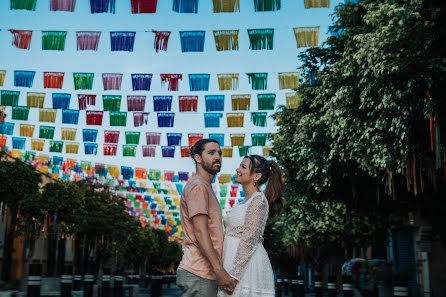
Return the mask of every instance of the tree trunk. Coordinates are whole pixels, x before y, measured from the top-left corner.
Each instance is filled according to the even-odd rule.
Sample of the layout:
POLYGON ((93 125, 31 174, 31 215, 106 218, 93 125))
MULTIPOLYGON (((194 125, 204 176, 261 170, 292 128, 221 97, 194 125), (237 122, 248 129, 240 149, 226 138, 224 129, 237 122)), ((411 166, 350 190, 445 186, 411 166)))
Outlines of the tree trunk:
POLYGON ((11 223, 6 225, 5 239, 3 255, 2 276, 2 281, 9 281, 11 278, 12 255, 13 249, 13 243, 14 241, 17 222, 17 218, 18 210, 17 206, 13 206, 8 208, 6 217, 10 219, 7 220, 11 223))

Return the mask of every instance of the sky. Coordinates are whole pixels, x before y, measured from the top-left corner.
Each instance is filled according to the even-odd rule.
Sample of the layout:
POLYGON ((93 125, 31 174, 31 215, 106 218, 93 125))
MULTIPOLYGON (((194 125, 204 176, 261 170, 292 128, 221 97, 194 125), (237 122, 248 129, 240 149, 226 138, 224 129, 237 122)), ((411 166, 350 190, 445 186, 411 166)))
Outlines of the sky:
MULTIPOLYGON (((281 10, 273 12, 254 12, 254 0, 241 0, 239 13, 213 13, 212 0, 199 0, 198 14, 179 13, 172 11, 172 0, 158 0, 156 14, 131 14, 130 0, 116 0, 116 13, 90 14, 89 0, 77 0, 75 12, 54 12, 49 10, 49 0, 37 0, 36 11, 9 10, 9 0, 2 0, 0 4, 0 69, 7 70, 6 80, 0 90, 20 90, 19 105, 26 106, 26 92, 46 92, 45 107, 51 108, 51 93, 72 93, 70 109, 78 109, 77 94, 97 94, 96 105, 88 110, 102 110, 102 94, 122 95, 121 111, 127 111, 126 100, 127 95, 146 95, 146 111, 150 112, 148 126, 133 127, 133 116, 129 113, 127 117, 127 127, 108 127, 108 112, 104 112, 103 127, 85 125, 85 111, 80 113, 79 125, 63 125, 78 129, 76 140, 80 145, 78 155, 49 153, 49 140, 45 145, 43 154, 55 155, 87 161, 152 169, 183 171, 194 171, 193 160, 181 157, 178 147, 174 159, 161 157, 161 148, 157 147, 156 158, 143 158, 141 148, 145 141, 145 132, 162 132, 161 145, 167 145, 166 133, 183 133, 181 145, 188 145, 187 133, 204 133, 205 137, 210 133, 226 133, 225 145, 230 145, 229 133, 245 133, 245 145, 251 145, 250 133, 268 133, 277 131, 274 121, 268 117, 267 127, 255 127, 250 120, 250 111, 245 111, 244 128, 226 128, 226 115, 221 119, 220 128, 205 128, 203 114, 205 110, 204 95, 225 95, 225 113, 232 111, 230 94, 251 94, 251 111, 257 111, 257 93, 276 93, 276 107, 285 104, 285 94, 292 90, 279 90, 277 73, 295 71, 299 65, 297 55, 306 48, 297 49, 292 27, 307 27, 320 26, 319 45, 326 39, 328 27, 331 23, 333 10, 342 1, 332 0, 329 8, 319 8, 305 9, 303 0, 281 0, 281 10), (176 112, 174 128, 158 128, 152 100, 153 95, 173 95, 172 112, 176 112), (250 51, 247 29, 274 28, 274 50, 250 51), (181 53, 179 31, 206 30, 204 52, 181 53), (230 30, 239 29, 239 51, 216 52, 212 30, 230 30), (137 31, 133 52, 111 52, 109 31, 137 31), (41 30, 68 31, 65 47, 65 51, 41 51, 41 30), (98 51, 76 51, 75 31, 102 31, 98 51), (117 156, 102 156, 103 130, 121 130, 117 156), (142 135, 136 157, 122 157, 122 146, 125 142, 124 131, 140 131, 142 135), (98 129, 98 155, 83 155, 82 128, 98 129), (11 45, 13 36, 7 29, 34 30, 30 50, 18 49, 11 45), (209 92, 189 92, 188 73, 210 73, 209 92), (239 89, 235 91, 218 91, 217 73, 239 73, 239 89), (153 73, 151 92, 132 91, 131 73, 153 73), (74 90, 72 72, 85 72, 96 73, 92 90, 74 90), (66 72, 62 89, 43 89, 43 74, 47 71, 66 72), (103 91, 101 73, 123 73, 121 91, 103 91), (14 70, 26 70, 37 71, 32 88, 14 87, 14 70), (179 85, 179 92, 168 91, 166 87, 161 87, 160 73, 182 73, 184 78, 179 85), (246 73, 268 72, 268 89, 263 91, 252 91, 246 73), (182 95, 198 95, 198 111, 194 113, 179 113, 178 97, 182 95), (155 53, 153 30, 172 31, 167 51, 155 53)), ((7 107, 8 121, 15 122, 14 136, 19 136, 19 123, 36 124, 35 139, 38 135, 38 125, 54 125, 38 122, 38 109, 31 109, 28 122, 11 120, 11 107, 7 107)), ((235 147, 232 158, 223 158, 222 173, 233 173, 241 160, 235 147)), ((57 111, 55 140, 60 140, 60 134, 62 112, 57 111)), ((31 150, 31 142, 27 138, 25 150, 31 150)), ((251 153, 261 153, 261 147, 254 147, 251 153)), ((12 147, 10 136, 6 145, 12 147)))

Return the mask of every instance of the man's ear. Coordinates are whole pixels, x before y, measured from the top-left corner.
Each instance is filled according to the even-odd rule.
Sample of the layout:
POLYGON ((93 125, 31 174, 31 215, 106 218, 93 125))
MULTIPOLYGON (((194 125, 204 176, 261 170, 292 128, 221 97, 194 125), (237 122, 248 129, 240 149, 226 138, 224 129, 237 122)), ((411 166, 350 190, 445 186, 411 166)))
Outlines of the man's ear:
POLYGON ((194 156, 194 160, 195 160, 197 164, 201 164, 202 160, 201 156, 199 154, 195 154, 194 156))

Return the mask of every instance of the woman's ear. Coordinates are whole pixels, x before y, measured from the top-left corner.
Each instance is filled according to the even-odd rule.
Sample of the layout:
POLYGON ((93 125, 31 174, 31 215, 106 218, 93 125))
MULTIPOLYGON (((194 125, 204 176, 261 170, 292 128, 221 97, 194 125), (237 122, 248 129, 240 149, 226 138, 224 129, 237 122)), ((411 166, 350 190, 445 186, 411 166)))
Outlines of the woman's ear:
POLYGON ((260 173, 254 173, 254 180, 258 180, 257 181, 262 177, 262 174, 260 173))

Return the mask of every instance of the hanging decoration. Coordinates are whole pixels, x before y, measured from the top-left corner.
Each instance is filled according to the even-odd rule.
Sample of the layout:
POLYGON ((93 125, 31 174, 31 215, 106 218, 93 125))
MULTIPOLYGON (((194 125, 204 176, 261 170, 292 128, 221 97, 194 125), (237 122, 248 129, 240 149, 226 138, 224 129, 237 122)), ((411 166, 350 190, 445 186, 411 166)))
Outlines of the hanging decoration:
POLYGON ((146 91, 150 91, 152 76, 152 74, 131 74, 132 84, 133 91, 140 91, 138 90, 146 91))
POLYGON ((27 10, 34 11, 36 10, 36 6, 37 0, 10 0, 10 9, 13 10, 27 10))
POLYGON ((13 135, 14 127, 15 124, 14 123, 6 122, 0 122, 0 134, 11 135, 13 135))
POLYGON ((265 112, 252 112, 251 115, 251 120, 254 125, 260 127, 266 127, 266 121, 267 113, 265 112))
POLYGON ((71 93, 53 93, 52 96, 52 108, 55 109, 69 109, 70 101, 71 97, 71 93))
POLYGON ((65 43, 67 32, 68 31, 42 31, 42 50, 49 50, 64 51, 65 43))
POLYGON ((135 157, 136 155, 136 145, 130 145, 124 144, 123 147, 123 156, 135 157))
POLYGON ((98 131, 97 129, 82 129, 83 141, 86 142, 96 142, 98 131))
POLYGON ((161 82, 161 86, 163 86, 167 81, 168 83, 168 90, 171 91, 178 91, 179 84, 179 80, 182 80, 182 74, 160 74, 161 82))
POLYGON ((264 146, 262 149, 263 156, 267 157, 270 156, 271 156, 272 152, 272 147, 270 146, 264 146))
MULTIPOLYGON (((244 157, 249 155, 250 146, 240 146, 238 147, 239 151, 239 155, 240 157, 244 157)), ((236 192, 235 195, 234 197, 236 197, 236 192)))
POLYGON ((248 110, 250 109, 250 105, 251 95, 249 94, 244 94, 242 95, 231 95, 232 106, 232 110, 234 111, 241 110, 248 110))
POLYGON ((174 97, 170 96, 153 96, 154 107, 154 111, 156 112, 163 111, 171 111, 172 99, 174 97))
POLYGON ((237 90, 239 85, 239 74, 237 73, 226 73, 222 74, 217 74, 219 87, 219 90, 237 90))
POLYGON ((299 72, 279 72, 278 76, 279 80, 279 88, 282 89, 297 89, 299 85, 299 76, 300 76, 299 72))
POLYGON ((87 125, 102 125, 103 113, 103 111, 88 111, 87 109, 86 114, 86 119, 87 125))
POLYGON ((62 152, 64 142, 62 141, 60 141, 50 140, 50 143, 49 152, 63 153, 62 152))
POLYGON ((142 148, 143 153, 143 157, 155 157, 156 151, 156 146, 152 145, 143 145, 142 148))
POLYGON ((189 74, 189 83, 190 91, 208 91, 209 88, 210 74, 189 74))
POLYGON ((133 52, 134 43, 136 32, 129 32, 119 31, 117 32, 110 32, 111 46, 111 51, 126 51, 133 52))
POLYGON ((243 127, 244 123, 244 114, 242 113, 228 113, 226 114, 227 118, 227 126, 228 128, 233 127, 243 127))
POLYGON ((123 74, 121 73, 103 73, 102 76, 103 82, 103 86, 104 90, 120 90, 121 88, 122 78, 123 74))
POLYGON ((44 72, 44 88, 53 88, 62 89, 63 82, 64 78, 64 72, 44 72))
POLYGON ((107 143, 113 143, 117 144, 119 141, 119 139, 120 131, 116 131, 106 130, 104 132, 104 142, 107 143))
MULTIPOLYGON (((84 151, 85 155, 97 155, 98 144, 96 143, 84 143, 84 151)), ((95 169, 96 173, 98 172, 95 169)))
POLYGON ((20 91, 1 90, 1 105, 6 106, 18 106, 18 102, 20 94, 20 91))
POLYGON ((20 124, 20 136, 27 137, 33 137, 35 126, 36 125, 24 124, 20 124))
POLYGON ((268 134, 266 133, 252 133, 251 136, 252 146, 264 146, 266 145, 266 141, 268 134))
POLYGON ((77 0, 50 0, 50 11, 64 11, 73 12, 75 11, 76 1, 77 0))
POLYGON ((0 70, 0 86, 3 86, 4 84, 4 82, 6 74, 6 70, 0 70))
POLYGON ((54 137, 54 135, 55 127, 49 126, 40 126, 39 129, 39 138, 48 139, 53 139, 54 137))
POLYGON ((13 37, 12 45, 20 49, 29 49, 30 47, 30 43, 32 36, 33 31, 31 30, 16 30, 10 29, 9 31, 12 33, 13 37))
POLYGON ((91 12, 92 14, 97 13, 115 13, 115 1, 117 0, 90 0, 90 4, 91 12))
POLYGON ((45 93, 35 92, 27 92, 27 107, 42 108, 43 108, 45 96, 45 93))
POLYGON ((167 51, 167 49, 169 37, 171 33, 170 31, 158 31, 152 30, 152 31, 155 35, 154 43, 154 47, 157 53, 160 50, 167 51))
POLYGON ((175 113, 162 112, 158 112, 157 114, 158 126, 159 128, 164 127, 173 127, 174 125, 174 121, 175 113))
POLYGON ((93 85, 94 73, 73 73, 74 86, 75 90, 82 89, 91 90, 93 85))
POLYGON ((78 154, 79 143, 75 142, 66 142, 65 145, 65 152, 68 154, 78 154))
MULTIPOLYGON (((103 146, 103 155, 106 156, 116 156, 117 150, 117 144, 111 144, 105 143, 103 146)), ((109 173, 113 176, 111 172, 109 167, 109 173)), ((117 177, 120 175, 118 174, 119 175, 115 177, 117 177)))
POLYGON ((180 149, 181 156, 182 158, 186 158, 190 157, 190 146, 181 146, 180 149))
POLYGON ((167 136, 167 140, 168 146, 180 146, 181 144, 182 133, 167 133, 166 136, 167 136))
POLYGON ((14 86, 17 87, 26 87, 30 88, 32 87, 35 74, 35 71, 27 71, 15 70, 14 73, 14 86))
POLYGON ((247 73, 249 79, 249 83, 253 84, 252 85, 252 90, 266 90, 267 88, 267 79, 268 73, 247 73))
MULTIPOLYGON (((2 134, 0 134, 0 148, 5 148, 6 146, 7 138, 8 137, 2 134)), ((0 126, 1 128, 1 123, 0 126)))
POLYGON ((45 108, 41 108, 39 111, 39 122, 49 122, 54 123, 56 118, 57 110, 53 109, 45 108))
POLYGON ((146 96, 140 95, 133 95, 131 96, 127 96, 127 103, 128 111, 144 111, 145 107, 146 96))
POLYGON ((75 128, 70 128, 62 127, 61 130, 61 139, 63 140, 74 141, 76 137, 77 129, 75 128))
POLYGON ((158 0, 131 0, 131 6, 132 14, 147 13, 156 13, 157 1, 158 0))
POLYGON ((98 31, 77 31, 76 33, 77 45, 77 50, 90 50, 97 51, 100 37, 102 32, 98 31))
POLYGON ((330 6, 330 0, 304 0, 304 5, 305 9, 314 8, 329 8, 330 6))
POLYGON ((103 99, 103 110, 106 111, 120 111, 121 101, 121 95, 102 95, 103 99))
POLYGON ((297 48, 306 47, 313 47, 318 46, 319 34, 319 26, 315 27, 297 27, 293 28, 294 33, 297 45, 297 48))
POLYGON ((21 150, 25 149, 25 146, 26 138, 16 137, 12 137, 12 145, 13 149, 17 149, 21 150))
POLYGON ((220 145, 220 146, 224 146, 225 141, 224 143, 225 134, 221 133, 210 133, 208 136, 209 139, 213 139, 217 141, 220 145))
POLYGON ((253 50, 273 50, 273 45, 274 29, 248 29, 248 33, 250 42, 250 46, 249 48, 253 50))
POLYGON ((126 144, 134 144, 138 145, 139 143, 140 136, 140 132, 130 131, 126 131, 125 134, 126 144))
POLYGON ((240 0, 213 0, 213 13, 230 12, 240 12, 240 0))
MULTIPOLYGON (((233 147, 223 146, 222 148, 221 146, 222 156, 222 157, 227 158, 232 158, 233 152, 233 147)), ((220 183, 222 183, 221 180, 220 183)), ((220 176, 221 178, 221 175, 220 176)))
POLYGON ((203 139, 204 135, 201 133, 188 133, 188 137, 189 147, 190 147, 194 146, 196 142, 202 139, 203 139))
POLYGON ((78 124, 79 114, 79 110, 75 110, 66 109, 62 110, 62 123, 65 124, 73 124, 77 125, 78 124))
POLYGON ((231 133, 230 136, 231 142, 231 146, 244 146, 245 138, 245 134, 243 133, 239 134, 241 133, 235 134, 231 133))
POLYGON ((225 96, 223 95, 205 95, 205 102, 206 112, 219 111, 224 111, 224 102, 225 96))
POLYGON ((236 51, 239 49, 238 40, 239 30, 214 30, 213 33, 217 52, 218 51, 236 51))
POLYGON ((254 4, 255 12, 270 11, 276 11, 280 10, 281 6, 281 0, 254 0, 254 4))
POLYGON ((179 13, 195 13, 195 15, 198 11, 198 0, 173 0, 173 5, 172 10, 179 13))
POLYGON ((198 96, 179 96, 179 111, 182 112, 196 112, 197 110, 197 108, 198 96))
POLYGON ((220 120, 223 116, 223 113, 204 113, 204 116, 205 128, 219 128, 220 126, 220 120))
POLYGON ((203 52, 204 50, 205 35, 205 31, 180 31, 181 50, 183 53, 186 52, 203 52))
POLYGON ((291 109, 297 109, 302 99, 299 93, 297 92, 290 92, 285 94, 286 96, 286 108, 291 109))
POLYGON ((272 93, 268 93, 270 94, 257 94, 258 104, 258 109, 261 110, 274 110, 276 97, 276 94, 272 93))
POLYGON ((127 112, 111 111, 110 112, 110 117, 109 115, 110 121, 110 126, 126 126, 127 118, 127 112))
POLYGON ((147 145, 159 145, 160 143, 160 141, 161 133, 157 132, 146 132, 146 141, 147 145))
POLYGON ((45 145, 45 140, 39 139, 31 139, 31 149, 35 151, 43 151, 44 143, 45 145))
POLYGON ((164 158, 174 158, 175 156, 175 146, 161 146, 162 156, 164 158))
POLYGON ((87 105, 95 105, 95 103, 96 95, 80 94, 78 94, 78 98, 79 110, 82 110, 86 109, 87 105))
POLYGON ((28 107, 20 106, 13 106, 12 109, 12 119, 15 120, 21 120, 28 121, 29 112, 29 108, 28 107))
POLYGON ((147 125, 148 121, 149 112, 133 112, 134 120, 134 127, 139 127, 145 125, 147 125))

